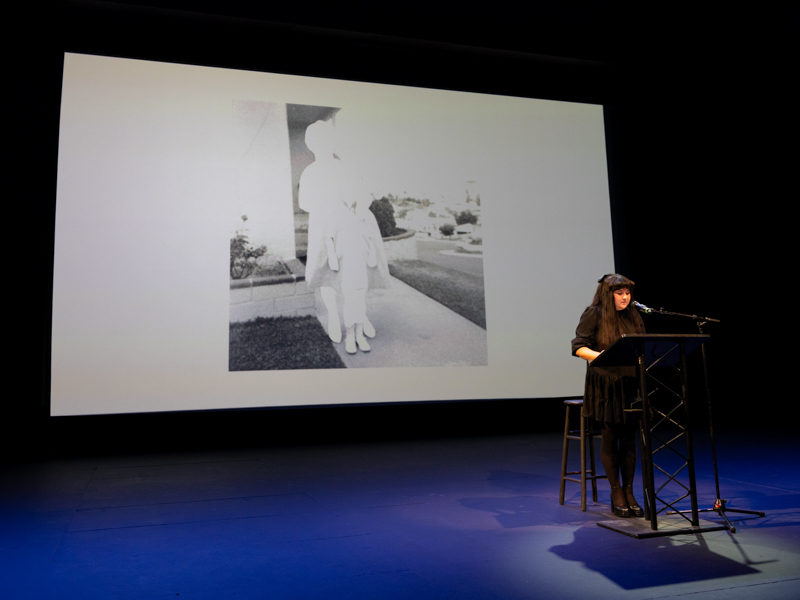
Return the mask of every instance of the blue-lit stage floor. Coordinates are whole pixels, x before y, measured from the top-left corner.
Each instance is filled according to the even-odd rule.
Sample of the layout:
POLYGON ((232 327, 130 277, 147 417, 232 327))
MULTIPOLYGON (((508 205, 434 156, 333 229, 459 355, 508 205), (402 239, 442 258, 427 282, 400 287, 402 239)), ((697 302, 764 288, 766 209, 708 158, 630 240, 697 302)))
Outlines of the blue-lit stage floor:
MULTIPOLYGON (((766 518, 742 518, 732 513, 738 533, 724 531, 639 540, 597 526, 596 522, 610 519, 607 482, 600 482, 600 505, 590 502, 587 512, 580 511, 579 486, 569 483, 564 507, 558 501, 561 436, 557 434, 315 446, 67 459, 3 467, 0 503, 0 597, 11 599, 76 598, 285 599, 400 599, 647 598, 738 599, 798 598, 800 587, 800 470, 797 465, 798 441, 787 434, 721 432, 718 438, 722 493, 732 507, 767 511, 766 518)), ((709 445, 699 435, 696 441, 700 506, 710 506, 715 498, 709 445)), ((711 512, 703 519, 720 522, 711 512)))

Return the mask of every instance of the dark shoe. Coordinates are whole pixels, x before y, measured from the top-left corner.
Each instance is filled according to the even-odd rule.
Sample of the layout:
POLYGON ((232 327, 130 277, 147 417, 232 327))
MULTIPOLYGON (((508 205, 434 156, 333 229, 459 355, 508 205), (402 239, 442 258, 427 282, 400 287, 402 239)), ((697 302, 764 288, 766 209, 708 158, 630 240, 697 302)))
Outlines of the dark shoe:
POLYGON ((611 506, 613 514, 618 517, 626 518, 630 518, 632 514, 630 507, 626 504, 620 505, 615 505, 613 498, 613 494, 615 490, 621 490, 621 487, 612 487, 612 497, 611 506))
POLYGON ((630 507, 626 506, 616 506, 612 503, 611 505, 613 513, 616 517, 629 518, 633 516, 632 512, 630 507))
POLYGON ((642 507, 638 505, 633 495, 632 486, 626 486, 625 490, 629 508, 632 516, 639 517, 644 517, 644 511, 642 507))

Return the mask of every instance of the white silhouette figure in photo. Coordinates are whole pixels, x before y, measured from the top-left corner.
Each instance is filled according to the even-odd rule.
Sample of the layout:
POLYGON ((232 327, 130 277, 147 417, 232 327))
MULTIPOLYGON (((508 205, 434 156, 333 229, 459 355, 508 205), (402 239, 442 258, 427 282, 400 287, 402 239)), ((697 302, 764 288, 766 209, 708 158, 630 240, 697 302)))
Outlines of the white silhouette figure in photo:
POLYGON ((384 247, 377 222, 369 207, 372 200, 355 169, 342 157, 337 145, 337 131, 332 121, 317 121, 307 128, 305 136, 306 145, 314 153, 315 161, 305 169, 301 177, 299 191, 300 208, 309 212, 309 233, 306 272, 306 280, 310 287, 319 287, 326 313, 328 335, 334 343, 342 342, 342 326, 339 318, 338 299, 341 294, 345 336, 345 349, 350 354, 371 349, 366 337, 375 338, 376 332, 366 313, 366 290, 390 287, 390 280, 384 247))

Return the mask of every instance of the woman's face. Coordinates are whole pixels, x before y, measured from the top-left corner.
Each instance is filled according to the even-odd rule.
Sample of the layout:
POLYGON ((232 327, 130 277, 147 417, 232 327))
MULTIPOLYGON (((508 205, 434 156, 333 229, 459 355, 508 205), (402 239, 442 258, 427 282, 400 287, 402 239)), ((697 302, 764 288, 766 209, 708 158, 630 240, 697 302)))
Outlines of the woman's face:
POLYGON ((631 300, 631 294, 630 289, 626 288, 621 288, 613 292, 615 304, 616 311, 624 310, 629 304, 631 300))

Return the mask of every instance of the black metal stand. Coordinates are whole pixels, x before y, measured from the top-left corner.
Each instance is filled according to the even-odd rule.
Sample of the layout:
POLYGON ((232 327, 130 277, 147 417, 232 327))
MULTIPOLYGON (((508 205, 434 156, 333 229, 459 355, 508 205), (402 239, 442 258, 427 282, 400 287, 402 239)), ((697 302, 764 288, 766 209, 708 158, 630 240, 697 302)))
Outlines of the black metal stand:
POLYGON ((649 522, 649 531, 638 521, 625 519, 601 522, 597 525, 637 538, 655 537, 720 530, 726 527, 711 523, 701 525, 698 512, 692 439, 689 427, 688 386, 686 355, 708 340, 708 335, 660 335, 634 334, 622 336, 592 362, 592 366, 603 367, 636 366, 642 407, 630 410, 641 411, 641 424, 642 467, 645 520, 649 522), (689 522, 689 526, 677 526, 673 523, 659 531, 658 514, 672 508, 671 514, 678 515, 689 522), (664 392, 668 400, 657 406, 650 405, 649 381, 655 382, 653 391, 664 392), (662 467, 653 460, 656 455, 668 460, 677 456, 681 462, 676 468, 662 467), (692 510, 680 512, 675 505, 688 497, 692 510), (655 488, 655 470, 667 478, 659 487, 655 488), (686 443, 685 455, 675 444, 682 438, 686 443), (665 367, 666 377, 654 371, 654 367, 665 367), (677 486, 679 490, 674 497, 667 497, 677 486), (659 444, 653 447, 653 438, 659 444), (691 513, 690 519, 685 513, 691 513))
MULTIPOLYGON (((736 529, 727 516, 727 512, 754 515, 760 517, 765 517, 765 512, 752 510, 736 509, 727 507, 727 500, 721 498, 717 458, 713 422, 713 414, 705 344, 701 348, 702 361, 708 412, 711 445, 716 491, 716 499, 713 507, 700 509, 699 512, 715 512, 725 521, 725 528, 732 533, 736 533, 736 529)), ((705 325, 710 322, 719 323, 716 319, 666 311, 662 309, 652 309, 641 306, 640 310, 649 314, 652 313, 686 318, 694 320, 700 334, 703 335, 705 325)), ((683 511, 670 511, 666 514, 675 514, 683 511)))

